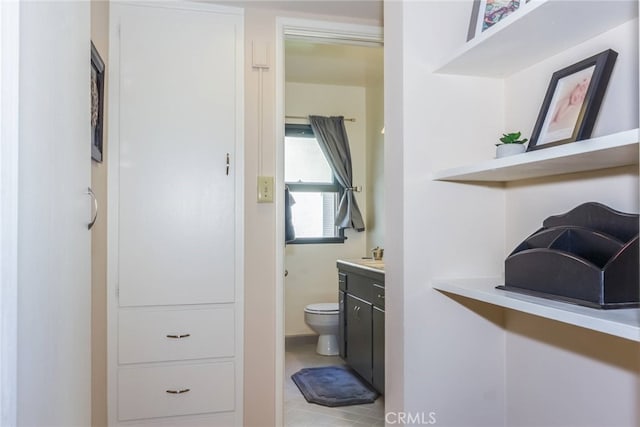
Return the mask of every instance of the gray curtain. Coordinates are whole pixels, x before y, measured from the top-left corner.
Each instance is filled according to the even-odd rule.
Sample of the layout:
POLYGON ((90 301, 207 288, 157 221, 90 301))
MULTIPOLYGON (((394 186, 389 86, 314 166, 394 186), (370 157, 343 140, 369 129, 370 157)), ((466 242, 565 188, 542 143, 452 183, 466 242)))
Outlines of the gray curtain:
POLYGON ((291 207, 295 204, 295 199, 291 196, 290 191, 288 186, 285 186, 285 244, 295 240, 295 229, 293 223, 292 215, 292 211, 291 207))
POLYGON ((353 193, 352 166, 349 144, 343 117, 333 117, 309 116, 310 124, 322 150, 329 163, 338 182, 345 190, 340 202, 335 219, 335 225, 340 228, 353 228, 359 231, 364 231, 365 227, 362 216, 353 193))

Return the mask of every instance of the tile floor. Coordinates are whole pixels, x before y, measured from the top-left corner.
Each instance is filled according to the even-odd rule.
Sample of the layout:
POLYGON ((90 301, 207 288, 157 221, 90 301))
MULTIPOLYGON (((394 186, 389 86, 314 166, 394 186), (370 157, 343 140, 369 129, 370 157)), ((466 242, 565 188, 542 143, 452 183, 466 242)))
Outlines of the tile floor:
POLYGON ((337 356, 322 356, 315 353, 315 343, 289 343, 285 350, 284 423, 285 427, 295 427, 338 426, 343 427, 384 426, 384 397, 380 397, 372 404, 357 405, 332 408, 307 402, 291 378, 292 374, 303 368, 320 366, 341 365, 345 363, 337 356))

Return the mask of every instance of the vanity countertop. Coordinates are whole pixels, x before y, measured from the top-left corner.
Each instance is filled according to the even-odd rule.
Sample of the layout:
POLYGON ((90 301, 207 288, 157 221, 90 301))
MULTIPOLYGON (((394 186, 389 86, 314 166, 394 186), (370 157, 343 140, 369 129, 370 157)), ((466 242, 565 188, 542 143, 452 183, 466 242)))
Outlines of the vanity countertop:
POLYGON ((371 258, 363 258, 359 259, 350 259, 344 260, 340 259, 337 261, 338 265, 341 264, 346 265, 357 268, 362 268, 362 269, 384 274, 385 268, 384 260, 375 260, 371 258))

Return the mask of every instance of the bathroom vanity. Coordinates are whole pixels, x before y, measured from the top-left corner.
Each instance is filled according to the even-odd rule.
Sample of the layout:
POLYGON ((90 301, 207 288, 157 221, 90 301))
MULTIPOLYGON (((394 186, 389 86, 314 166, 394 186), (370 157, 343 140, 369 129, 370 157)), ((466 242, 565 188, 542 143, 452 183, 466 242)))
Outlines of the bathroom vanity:
POLYGON ((357 260, 338 260, 339 308, 340 312, 339 327, 339 339, 340 355, 350 367, 382 394, 384 394, 384 346, 385 302, 385 277, 383 261, 367 259, 357 260))

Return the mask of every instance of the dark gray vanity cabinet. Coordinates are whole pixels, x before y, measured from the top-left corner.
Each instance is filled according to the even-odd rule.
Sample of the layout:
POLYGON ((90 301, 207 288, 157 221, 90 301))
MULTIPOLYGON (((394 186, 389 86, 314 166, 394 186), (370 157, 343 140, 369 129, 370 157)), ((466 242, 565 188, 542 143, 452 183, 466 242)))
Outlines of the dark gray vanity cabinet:
POLYGON ((384 395, 384 271, 359 266, 352 263, 338 261, 340 324, 340 332, 339 339, 340 355, 361 377, 369 382, 375 389, 384 395))
POLYGON ((373 316, 372 309, 372 304, 347 293, 346 298, 345 314, 346 320, 346 331, 347 363, 366 380, 372 383, 372 334, 372 320, 373 316))
POLYGON ((342 359, 346 359, 345 331, 344 309, 345 305, 345 292, 339 290, 339 337, 338 341, 339 347, 339 355, 342 359))
POLYGON ((385 364, 385 313, 384 308, 380 308, 374 305, 372 314, 372 382, 374 387, 382 394, 384 394, 384 388, 385 384, 384 380, 385 364))

